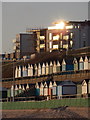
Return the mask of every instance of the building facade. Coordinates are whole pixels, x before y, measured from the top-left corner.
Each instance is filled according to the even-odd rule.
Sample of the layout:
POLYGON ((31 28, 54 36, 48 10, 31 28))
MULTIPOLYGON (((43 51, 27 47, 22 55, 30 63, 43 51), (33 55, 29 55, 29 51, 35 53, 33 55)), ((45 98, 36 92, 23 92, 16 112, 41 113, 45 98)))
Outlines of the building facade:
POLYGON ((90 37, 90 21, 84 20, 86 21, 75 21, 77 22, 70 21, 72 22, 69 22, 73 24, 73 28, 72 31, 74 36, 73 37, 73 41, 74 45, 73 43, 73 49, 76 49, 84 47, 90 46, 90 39, 89 41, 90 37))
POLYGON ((34 31, 33 33, 29 32, 31 33, 20 33, 20 55, 21 57, 26 56, 30 56, 30 54, 32 54, 36 52, 36 47, 37 35, 34 31))

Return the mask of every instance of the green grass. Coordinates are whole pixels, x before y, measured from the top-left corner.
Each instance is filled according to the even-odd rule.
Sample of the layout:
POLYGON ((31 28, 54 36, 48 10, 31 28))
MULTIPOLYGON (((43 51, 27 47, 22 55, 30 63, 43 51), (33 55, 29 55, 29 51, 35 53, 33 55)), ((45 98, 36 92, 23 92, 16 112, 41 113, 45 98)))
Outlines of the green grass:
POLYGON ((89 99, 87 98, 79 98, 71 99, 67 98, 69 99, 64 99, 54 100, 44 101, 30 102, 3 102, 2 105, 2 109, 33 109, 48 108, 54 108, 66 105, 66 106, 75 107, 90 107, 89 101, 90 103, 90 97, 89 99))

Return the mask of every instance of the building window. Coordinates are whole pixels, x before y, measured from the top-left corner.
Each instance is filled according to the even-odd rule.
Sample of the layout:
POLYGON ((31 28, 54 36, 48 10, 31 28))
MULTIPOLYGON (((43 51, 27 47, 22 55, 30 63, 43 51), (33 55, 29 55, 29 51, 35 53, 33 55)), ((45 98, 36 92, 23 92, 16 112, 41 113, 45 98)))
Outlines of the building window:
POLYGON ((69 39, 69 35, 67 35, 63 36, 64 41, 65 40, 68 40, 69 39))
POLYGON ((70 33, 70 39, 74 38, 73 37, 73 33, 70 33))
POLYGON ((53 36, 53 40, 59 40, 59 35, 55 35, 57 36, 53 36))
POLYGON ((86 45, 86 41, 83 41, 83 47, 87 46, 86 45))
POLYGON ((84 32, 82 35, 82 38, 86 38, 86 34, 84 32))
POLYGON ((68 44, 64 44, 63 47, 63 48, 68 49, 68 44))
POLYGON ((70 41, 70 45, 72 49, 73 41, 70 41))
POLYGON ((66 26, 66 29, 73 29, 73 25, 69 25, 71 26, 66 26))
POLYGON ((58 45, 53 45, 53 49, 58 49, 58 45))
POLYGON ((40 48, 44 48, 45 46, 45 44, 40 44, 40 48))
POLYGON ((45 38, 45 36, 40 36, 40 40, 44 40, 45 38))

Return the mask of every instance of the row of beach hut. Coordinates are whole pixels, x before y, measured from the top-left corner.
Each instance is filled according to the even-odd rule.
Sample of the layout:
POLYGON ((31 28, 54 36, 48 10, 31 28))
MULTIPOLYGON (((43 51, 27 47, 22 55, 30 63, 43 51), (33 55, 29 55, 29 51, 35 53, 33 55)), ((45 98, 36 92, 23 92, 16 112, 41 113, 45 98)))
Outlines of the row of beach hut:
POLYGON ((90 57, 89 59, 86 55, 84 58, 82 57, 79 58, 79 60, 76 58, 75 58, 72 60, 67 60, 63 59, 61 64, 59 61, 50 61, 50 63, 46 62, 47 63, 39 64, 41 63, 36 64, 32 65, 34 64, 29 64, 26 66, 27 65, 19 66, 21 65, 17 66, 16 65, 15 72, 15 78, 21 77, 22 75, 22 77, 31 76, 35 76, 46 75, 55 73, 59 73, 60 71, 64 71, 75 70, 73 71, 80 70, 89 70, 90 68, 90 57))
MULTIPOLYGON (((66 81, 48 81, 37 83, 34 85, 36 87, 33 87, 34 94, 32 95, 39 96, 55 96, 62 97, 64 95, 70 95, 68 96, 76 95, 76 94, 80 96, 80 95, 89 94, 90 94, 90 80, 86 81, 88 80, 84 80, 80 83, 75 83, 69 80, 64 80, 66 81)), ((26 85, 16 85, 11 87, 11 89, 8 89, 8 93, 7 96, 9 97, 18 96, 16 95, 20 94, 25 91, 29 90, 31 90, 28 92, 32 92, 32 90, 30 89, 30 85, 28 84, 26 85)))
POLYGON ((44 84, 42 83, 38 84, 40 83, 36 83, 36 96, 43 96, 41 95, 46 96, 50 95, 49 96, 51 95, 52 96, 59 96, 57 97, 64 96, 72 96, 73 94, 73 96, 77 94, 79 96, 86 94, 84 95, 89 94, 90 94, 90 81, 89 79, 87 83, 87 80, 84 80, 80 83, 75 83, 71 81, 67 80, 68 81, 55 81, 57 82, 53 81, 55 82, 50 82, 49 84, 45 82, 44 84))
POLYGON ((11 97, 16 96, 20 94, 26 90, 31 88, 30 87, 29 84, 25 85, 18 84, 20 85, 15 85, 14 87, 13 84, 9 90, 8 88, 7 95, 9 97, 11 97))

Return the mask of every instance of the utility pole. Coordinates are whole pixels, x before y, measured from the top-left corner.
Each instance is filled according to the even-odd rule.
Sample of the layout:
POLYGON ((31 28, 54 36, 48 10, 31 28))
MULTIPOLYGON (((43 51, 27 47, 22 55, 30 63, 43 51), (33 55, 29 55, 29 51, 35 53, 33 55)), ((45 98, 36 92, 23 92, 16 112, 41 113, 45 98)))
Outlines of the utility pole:
POLYGON ((13 103, 14 101, 14 91, 15 81, 14 70, 14 66, 15 68, 14 63, 15 59, 13 59, 13 103))

